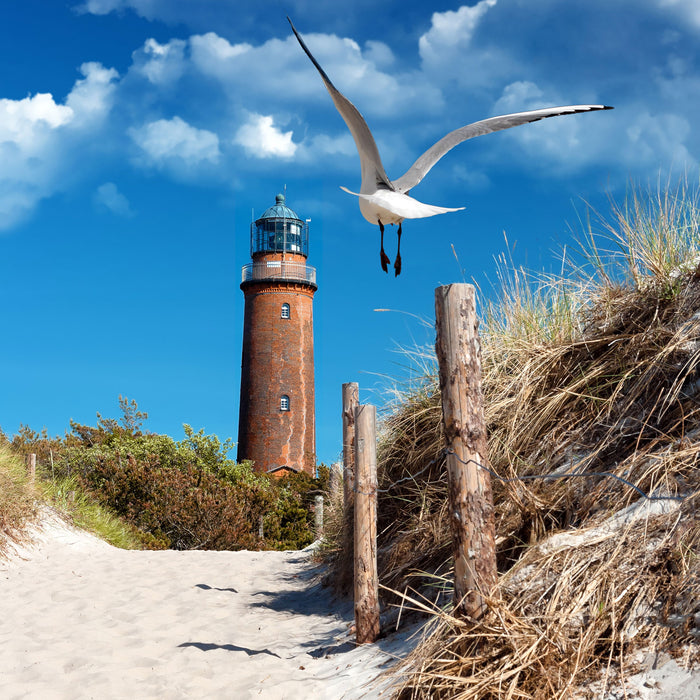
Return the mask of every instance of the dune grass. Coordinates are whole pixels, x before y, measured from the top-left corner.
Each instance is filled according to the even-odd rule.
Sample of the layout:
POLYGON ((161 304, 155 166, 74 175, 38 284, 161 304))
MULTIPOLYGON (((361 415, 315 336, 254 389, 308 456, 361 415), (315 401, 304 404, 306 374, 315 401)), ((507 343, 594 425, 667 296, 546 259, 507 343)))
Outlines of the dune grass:
POLYGON ((37 482, 37 491, 43 500, 53 506, 76 526, 93 534, 112 545, 124 549, 136 549, 159 548, 153 539, 147 536, 114 514, 89 493, 82 488, 79 479, 74 476, 57 479, 47 478, 37 482))
POLYGON ((26 528, 36 515, 35 491, 27 479, 25 466, 19 458, 12 454, 8 447, 0 445, 0 555, 4 553, 8 541, 21 542, 26 538, 26 528))
POLYGON ((8 445, 0 445, 0 555, 6 552, 8 542, 25 543, 29 541, 28 526, 37 521, 42 503, 56 509, 66 520, 115 546, 126 549, 142 549, 153 545, 144 535, 123 521, 97 502, 95 498, 83 490, 76 478, 53 479, 49 476, 39 474, 33 483, 28 479, 23 458, 12 451, 8 445))
MULTIPOLYGON (((546 481, 493 482, 500 586, 487 614, 478 624, 451 616, 451 561, 439 389, 430 352, 416 351, 427 370, 422 378, 396 390, 399 397, 382 423, 378 456, 379 482, 378 567, 386 601, 432 612, 438 627, 402 668, 401 698, 563 698, 595 677, 619 681, 629 669, 629 652, 641 644, 672 650, 687 649, 686 662, 700 662, 696 619, 700 619, 699 517, 700 461, 700 211, 697 188, 678 187, 630 193, 624 205, 613 205, 607 218, 590 211, 578 251, 567 251, 560 274, 534 274, 500 258, 494 290, 481 296, 483 377, 491 469, 505 478, 539 474, 577 474, 576 478, 546 481), (608 471, 635 484, 647 494, 683 500, 647 501, 623 482, 595 476, 608 471), (610 518, 624 509, 651 505, 661 510, 644 512, 640 520, 610 518), (556 540, 579 532, 580 538, 556 540)), ((334 577, 341 587, 351 580, 350 556, 337 547, 334 577)))

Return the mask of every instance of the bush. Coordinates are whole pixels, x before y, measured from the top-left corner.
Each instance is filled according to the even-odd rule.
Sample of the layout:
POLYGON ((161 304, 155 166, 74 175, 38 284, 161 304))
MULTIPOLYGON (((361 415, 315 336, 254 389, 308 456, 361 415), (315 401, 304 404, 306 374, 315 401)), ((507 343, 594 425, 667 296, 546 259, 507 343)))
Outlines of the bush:
POLYGON ((75 479, 102 504, 147 535, 150 546, 179 549, 291 549, 303 547, 313 541, 313 520, 311 509, 313 498, 328 480, 327 469, 321 467, 321 478, 314 479, 305 474, 292 475, 278 480, 255 472, 249 462, 238 464, 226 456, 233 444, 184 425, 185 439, 179 443, 167 436, 142 432, 141 425, 148 415, 138 410, 136 402, 119 396, 123 417, 119 420, 104 418, 98 413, 96 427, 70 421, 71 431, 63 438, 49 438, 45 430, 38 433, 25 426, 10 440, 14 451, 20 454, 37 453, 38 476, 50 480, 75 479))

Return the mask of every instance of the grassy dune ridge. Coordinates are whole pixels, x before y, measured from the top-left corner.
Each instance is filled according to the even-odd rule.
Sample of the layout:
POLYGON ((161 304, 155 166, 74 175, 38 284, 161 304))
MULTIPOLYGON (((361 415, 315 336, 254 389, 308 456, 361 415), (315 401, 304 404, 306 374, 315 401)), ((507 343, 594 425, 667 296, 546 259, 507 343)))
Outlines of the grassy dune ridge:
MULTIPOLYGON (((700 209, 697 190, 682 184, 677 188, 631 192, 623 206, 613 205, 607 218, 590 211, 579 250, 566 252, 561 274, 534 274, 500 259, 496 295, 481 295, 483 376, 491 469, 508 480, 524 475, 577 473, 576 479, 493 482, 500 586, 489 613, 477 626, 451 616, 451 561, 439 389, 432 349, 411 351, 424 372, 408 386, 398 386, 393 407, 383 421, 379 450, 378 572, 388 601, 434 614, 436 630, 405 664, 400 698, 568 698, 573 689, 603 674, 611 681, 630 671, 631 652, 640 645, 669 651, 689 663, 700 662, 700 559, 700 468, 700 209), (648 500, 619 480, 594 476, 602 471, 615 473, 657 500, 648 500)), ((330 551, 336 584, 346 589, 351 581, 351 550, 341 541, 341 516, 336 512, 330 551)))

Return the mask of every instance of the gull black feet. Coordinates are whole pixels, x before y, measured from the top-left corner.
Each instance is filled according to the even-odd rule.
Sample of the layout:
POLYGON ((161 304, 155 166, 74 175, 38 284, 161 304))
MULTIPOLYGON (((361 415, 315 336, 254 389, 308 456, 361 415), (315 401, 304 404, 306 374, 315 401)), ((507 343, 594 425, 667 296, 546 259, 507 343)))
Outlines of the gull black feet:
POLYGON ((395 276, 398 276, 401 272, 401 258, 400 249, 402 230, 402 224, 400 221, 398 228, 398 237, 397 254, 394 265, 395 272, 395 276))
POLYGON ((386 254, 383 248, 382 248, 380 252, 380 256, 381 266, 383 270, 383 271, 388 273, 388 266, 390 262, 389 258, 386 254))
POLYGON ((384 226, 380 219, 378 223, 380 230, 381 239, 380 256, 380 260, 383 271, 388 273, 388 265, 390 261, 384 250, 383 239, 384 241, 384 226))

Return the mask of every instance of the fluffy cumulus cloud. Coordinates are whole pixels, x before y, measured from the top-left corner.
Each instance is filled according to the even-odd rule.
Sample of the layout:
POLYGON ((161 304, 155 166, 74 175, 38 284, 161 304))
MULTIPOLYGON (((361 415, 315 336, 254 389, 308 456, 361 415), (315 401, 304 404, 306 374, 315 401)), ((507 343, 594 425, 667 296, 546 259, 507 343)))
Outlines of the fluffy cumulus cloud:
POLYGON ((186 67, 185 50, 188 42, 178 39, 173 39, 164 45, 150 37, 139 50, 134 51, 132 55, 133 63, 133 70, 143 76, 151 83, 155 85, 167 85, 176 82, 182 75, 186 67))
MULTIPOLYGON (((570 42, 557 0, 475 0, 442 12, 425 13, 415 23, 416 38, 386 45, 380 28, 346 30, 349 35, 305 32, 304 40, 335 84, 367 118, 388 171, 395 174, 450 129, 491 115, 564 103, 610 101, 618 108, 613 112, 563 117, 513 129, 489 140, 489 148, 472 149, 475 177, 455 169, 452 175, 476 188, 485 186, 489 166, 531 168, 534 162, 552 174, 601 165, 629 177, 668 158, 685 163, 700 151, 700 139, 690 126, 700 104, 700 82, 695 54, 688 50, 700 24, 698 0, 610 0, 613 7, 636 8, 635 41, 620 42, 583 0, 570 2, 588 22, 582 42, 570 42), (647 50, 633 53, 640 36, 649 36, 648 22, 662 19, 657 42, 647 50), (615 73, 622 57, 631 56, 625 66, 643 62, 631 78, 615 73)), ((98 63, 83 63, 80 76, 66 96, 54 96, 42 91, 19 100, 0 99, 0 227, 10 225, 73 178, 87 176, 75 165, 82 154, 107 153, 113 160, 82 157, 97 170, 127 157, 135 167, 157 168, 166 176, 204 175, 230 184, 233 174, 293 158, 309 172, 319 169, 358 170, 356 149, 316 70, 285 26, 265 41, 243 28, 234 32, 209 21, 218 29, 172 39, 148 38, 139 47, 129 46, 132 63, 123 75, 98 63)), ((221 0, 76 0, 82 12, 99 15, 127 11, 162 20, 207 8, 221 17, 221 0)), ((116 213, 131 211, 106 172, 94 182, 96 203, 116 213)), ((244 12, 231 0, 233 18, 244 12)))
POLYGON ((430 30, 419 39, 419 50, 422 60, 428 63, 440 62, 445 54, 450 52, 456 47, 469 45, 479 22, 489 9, 496 5, 497 0, 482 0, 473 6, 462 6, 456 11, 435 12, 432 17, 430 30))
POLYGON ((213 32, 209 32, 203 35, 195 35, 190 38, 190 42, 193 62, 203 73, 226 79, 230 74, 235 65, 233 61, 237 58, 252 51, 253 47, 249 43, 232 44, 226 39, 213 32))
MULTIPOLYGON (((246 43, 234 44, 212 32, 201 35, 194 35, 190 39, 192 65, 203 75, 216 79, 230 96, 245 95, 258 100, 274 100, 274 104, 291 104, 305 106, 311 101, 328 104, 328 96, 316 70, 304 54, 293 36, 284 40, 272 39, 257 46, 246 43)), ((312 34, 305 37, 312 51, 336 86, 361 107, 364 114, 386 116, 412 110, 415 114, 435 113, 443 104, 441 92, 419 73, 394 73, 381 70, 378 63, 384 66, 394 61, 390 49, 379 42, 369 42, 364 52, 354 40, 324 34, 312 34)))
POLYGON ((467 89, 490 87, 497 83, 507 75, 512 75, 514 68, 514 61, 505 48, 495 44, 490 44, 485 40, 476 45, 475 39, 481 35, 481 26, 487 17, 497 9, 504 15, 505 6, 497 6, 497 0, 481 0, 474 6, 463 5, 454 11, 436 12, 432 15, 430 29, 419 38, 419 51, 423 70, 437 85, 444 85, 450 80, 467 89))
POLYGON ((82 78, 76 81, 64 104, 58 103, 50 93, 39 93, 20 100, 0 99, 0 228, 9 228, 19 222, 34 209, 38 202, 65 187, 75 175, 76 160, 81 144, 89 142, 100 128, 111 108, 116 72, 97 63, 86 63, 81 68, 82 78))
POLYGON ((294 156, 298 146, 292 141, 293 131, 282 132, 275 124, 272 116, 257 114, 251 114, 249 120, 239 128, 233 142, 243 147, 249 156, 260 158, 290 158, 294 156))
POLYGON ((85 78, 77 80, 65 103, 75 112, 75 126, 93 126, 103 121, 112 108, 118 73, 115 69, 103 67, 99 62, 89 62, 81 65, 80 70, 85 78))
POLYGON ((94 194, 93 200, 98 209, 103 209, 123 217, 133 217, 134 213, 126 196, 122 194, 113 182, 107 182, 100 185, 97 189, 94 194))
POLYGON ((12 143, 20 149, 28 152, 37 150, 48 135, 54 130, 70 122, 74 116, 74 111, 70 106, 57 104, 51 94, 37 94, 20 100, 0 99, 0 144, 12 143))
POLYGON ((129 130, 129 135, 140 150, 139 161, 150 165, 163 166, 173 165, 180 168, 194 169, 203 164, 214 164, 218 162, 221 155, 218 136, 214 132, 194 127, 177 116, 170 119, 160 119, 129 130))

